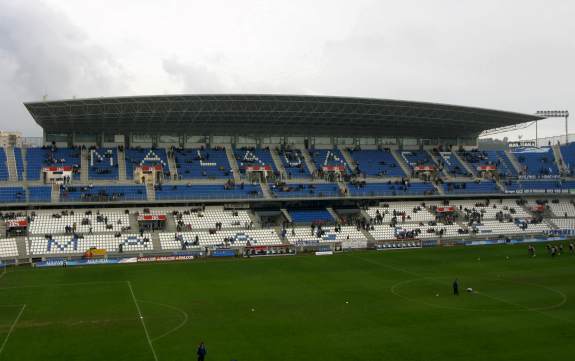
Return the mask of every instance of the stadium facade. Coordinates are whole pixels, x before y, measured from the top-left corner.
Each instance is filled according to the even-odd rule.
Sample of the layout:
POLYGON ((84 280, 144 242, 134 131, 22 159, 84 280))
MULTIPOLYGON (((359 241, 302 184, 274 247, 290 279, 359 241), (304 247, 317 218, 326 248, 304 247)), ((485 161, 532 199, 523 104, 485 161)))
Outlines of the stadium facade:
POLYGON ((574 188, 575 144, 551 144, 541 148, 520 146, 486 150, 477 149, 477 138, 482 131, 543 119, 532 115, 479 108, 430 103, 377 99, 279 95, 177 95, 81 99, 25 103, 26 108, 44 131, 44 147, 11 144, 0 148, 0 206, 3 210, 5 241, 0 248, 0 259, 27 259, 53 257, 98 257, 104 255, 172 255, 208 253, 290 253, 297 249, 338 250, 349 248, 403 248, 430 245, 531 240, 543 241, 575 232, 575 207, 571 195, 574 188))

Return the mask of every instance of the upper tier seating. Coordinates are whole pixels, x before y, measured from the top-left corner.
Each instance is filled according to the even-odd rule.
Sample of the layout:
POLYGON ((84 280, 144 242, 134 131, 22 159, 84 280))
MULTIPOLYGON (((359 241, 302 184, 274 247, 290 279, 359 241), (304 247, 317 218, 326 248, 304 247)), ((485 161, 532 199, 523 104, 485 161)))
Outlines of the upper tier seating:
POLYGON ((215 232, 203 231, 199 231, 176 233, 160 233, 159 236, 162 249, 167 250, 178 250, 184 248, 182 243, 187 242, 190 247, 198 246, 201 247, 212 247, 216 246, 229 247, 245 247, 249 241, 250 246, 281 245, 282 242, 274 229, 254 229, 252 230, 224 230, 215 232), (198 241, 196 245, 196 236, 198 241))
POLYGON ((235 149, 235 157, 238 163, 239 168, 241 173, 244 174, 246 167, 257 166, 263 167, 264 166, 268 166, 271 168, 272 172, 277 173, 277 168, 276 170, 275 164, 271 155, 269 149, 250 148, 245 148, 243 149, 235 149))
POLYGON ((64 202, 69 201, 95 201, 99 202, 118 201, 145 200, 147 199, 146 187, 142 185, 134 185, 126 186, 122 185, 114 186, 103 186, 95 185, 91 187, 78 185, 79 186, 62 186, 60 192, 60 200, 64 202))
POLYGON ((506 193, 561 193, 569 191, 575 188, 575 181, 569 181, 558 179, 556 180, 531 180, 509 181, 505 182, 506 193))
POLYGON ((575 175, 575 142, 565 145, 561 145, 560 148, 561 155, 565 164, 564 164, 568 171, 571 176, 575 175))
POLYGON ((129 180, 133 178, 135 168, 139 166, 146 165, 150 166, 161 165, 163 168, 163 174, 169 178, 170 174, 166 152, 164 148, 156 148, 152 149, 148 148, 131 148, 125 150, 126 175, 129 180))
POLYGON ((418 195, 431 195, 437 193, 432 183, 426 182, 416 182, 412 183, 408 182, 405 184, 399 182, 377 183, 349 183, 348 188, 349 194, 353 196, 387 196, 418 195))
POLYGON ((52 213, 47 211, 40 213, 31 218, 29 229, 29 234, 54 234, 71 233, 75 230, 76 233, 89 233, 91 231, 95 233, 116 232, 129 230, 130 226, 130 222, 129 215, 122 212, 114 211, 99 211, 95 210, 85 211, 81 211, 77 210, 76 212, 72 211, 56 212, 52 213))
POLYGON ((468 177, 472 176, 465 167, 459 160, 452 152, 439 152, 439 158, 444 167, 447 172, 453 176, 458 177, 468 177))
POLYGON ((201 199, 213 199, 220 198, 224 199, 229 198, 262 198, 262 192, 259 185, 235 185, 237 186, 223 185, 170 185, 156 186, 155 189, 156 200, 201 199))
POLYGON ((27 165, 27 180, 40 180, 42 168, 52 166, 70 166, 74 168, 73 175, 73 179, 80 179, 81 152, 79 148, 57 148, 50 146, 39 148, 28 148, 26 153, 27 165))
POLYGON ((326 223, 333 222, 334 219, 330 212, 324 209, 320 210, 290 210, 289 213, 293 223, 326 223))
POLYGON ((431 157, 427 151, 423 150, 413 150, 411 151, 401 151, 401 154, 406 163, 413 169, 417 166, 436 166, 436 164, 431 157))
POLYGON ((503 177, 516 177, 518 174, 504 151, 487 150, 483 151, 475 150, 470 151, 465 151, 459 152, 459 156, 464 160, 470 164, 475 171, 479 171, 481 166, 495 166, 499 175, 503 177))
POLYGON ((220 178, 227 179, 231 177, 231 168, 224 148, 194 148, 190 149, 174 149, 174 157, 179 177, 183 179, 214 178, 220 178))
POLYGON ((51 202, 51 187, 49 186, 30 186, 29 188, 28 186, 29 201, 32 202, 51 202))
POLYGON ((516 148, 512 150, 515 157, 523 168, 522 175, 527 177, 542 178, 556 177, 559 176, 559 172, 553 151, 551 147, 543 147, 541 148, 516 148))
POLYGON ((21 148, 14 148, 14 154, 16 162, 16 165, 18 180, 21 181, 23 180, 23 175, 24 167, 21 148))
POLYGON ((117 148, 96 148, 89 151, 89 178, 99 180, 114 180, 118 179, 119 170, 118 169, 118 163, 117 148))
POLYGON ((380 177, 405 177, 405 173, 392 154, 390 150, 348 150, 355 161, 360 172, 367 176, 380 177))
POLYGON ((8 169, 6 153, 4 149, 5 148, 0 147, 0 181, 7 181, 9 178, 9 169, 8 169))
POLYGON ((343 166, 346 173, 349 169, 349 165, 347 164, 343 155, 339 149, 333 149, 331 150, 318 150, 310 151, 313 161, 318 169, 320 170, 324 167, 343 166))
POLYGON ((46 237, 30 237, 29 254, 34 256, 53 254, 82 254, 92 248, 104 249, 108 252, 119 252, 121 247, 123 252, 137 252, 149 250, 153 250, 153 246, 150 234, 144 232, 143 236, 136 234, 122 234, 119 238, 112 234, 86 235, 82 237, 68 236, 69 235, 54 236, 50 238, 46 237))
POLYGON ((179 220, 183 225, 192 229, 211 229, 216 228, 216 223, 221 223, 222 228, 238 228, 245 227, 246 224, 250 224, 251 219, 247 210, 225 210, 220 207, 208 207, 201 211, 184 211, 181 215, 181 219, 179 220))
POLYGON ((278 150, 280 159, 286 171, 289 178, 310 178, 311 174, 306 164, 304 156, 299 149, 287 149, 282 150, 278 150))
POLYGON ((274 196, 279 198, 294 197, 335 197, 340 195, 340 190, 337 184, 331 183, 325 184, 322 183, 318 184, 284 184, 280 185, 270 184, 269 186, 274 196))
POLYGON ((18 257, 18 250, 17 246, 16 239, 10 238, 6 239, 0 239, 0 258, 13 258, 18 257))
POLYGON ((0 190, 0 202, 5 203, 9 203, 26 202, 26 196, 25 191, 23 187, 2 187, 0 190))
POLYGON ((286 229, 286 237, 289 243, 294 244, 300 244, 313 243, 317 242, 322 243, 343 242, 350 241, 360 241, 367 242, 365 235, 354 226, 341 226, 338 232, 334 226, 330 227, 322 226, 320 230, 319 227, 314 228, 313 235, 310 227, 297 227, 290 229, 286 229))
POLYGON ((448 182, 443 184, 443 186, 445 193, 501 193, 495 181, 486 180, 479 182, 448 182))

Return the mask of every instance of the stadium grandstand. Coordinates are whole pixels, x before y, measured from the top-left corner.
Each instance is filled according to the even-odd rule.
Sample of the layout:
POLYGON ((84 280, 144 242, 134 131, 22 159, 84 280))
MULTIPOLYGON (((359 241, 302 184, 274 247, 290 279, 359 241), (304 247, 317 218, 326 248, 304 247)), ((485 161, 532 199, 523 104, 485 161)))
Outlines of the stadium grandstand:
POLYGON ((334 251, 352 248, 389 248, 545 237, 573 231, 575 224, 575 204, 570 197, 574 189, 575 145, 568 143, 538 147, 526 144, 490 149, 478 148, 478 136, 483 131, 540 120, 542 116, 470 107, 396 100, 311 96, 264 95, 170 95, 62 100, 24 103, 26 108, 43 131, 43 146, 10 145, 0 148, 0 205, 2 209, 2 238, 0 256, 4 261, 25 262, 50 258, 57 260, 105 255, 162 255, 186 252, 212 253, 223 249, 234 254, 289 253, 308 248, 334 251))

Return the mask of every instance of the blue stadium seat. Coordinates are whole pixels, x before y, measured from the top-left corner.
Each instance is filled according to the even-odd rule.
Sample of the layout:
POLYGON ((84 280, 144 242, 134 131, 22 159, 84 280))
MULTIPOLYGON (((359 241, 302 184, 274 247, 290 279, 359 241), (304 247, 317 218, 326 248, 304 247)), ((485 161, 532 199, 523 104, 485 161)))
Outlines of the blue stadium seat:
POLYGON ((516 148, 512 150, 512 153, 523 168, 522 172, 524 176, 530 176, 538 178, 555 177, 559 176, 559 172, 553 151, 551 147, 544 147, 540 148, 516 148))
POLYGON ((439 152, 439 158, 445 169, 450 175, 457 177, 470 177, 472 176, 465 167, 452 152, 439 152))
POLYGON ((26 196, 25 191, 23 187, 0 187, 0 203, 11 203, 26 202, 26 196))
POLYGON ((288 174, 288 178, 310 178, 311 174, 305 162, 305 159, 302 153, 299 149, 291 149, 287 150, 278 150, 279 157, 285 169, 288 174))
POLYGON ((477 193, 475 194, 484 193, 501 193, 495 181, 489 181, 485 181, 477 182, 448 182, 443 184, 443 188, 445 193, 457 193, 468 194, 477 193))
POLYGON ((329 166, 331 167, 336 166, 344 166, 346 174, 350 168, 345 159, 343 155, 339 149, 333 149, 331 150, 315 150, 311 152, 312 158, 315 164, 318 169, 322 169, 322 167, 329 166))
POLYGON ((356 163, 359 171, 367 176, 376 177, 402 177, 407 176, 392 154, 390 150, 348 150, 356 163))
POLYGON ((125 150, 126 175, 129 180, 133 178, 135 168, 142 165, 153 166, 158 165, 162 165, 164 175, 168 177, 170 175, 166 151, 164 148, 131 148, 125 150))
POLYGON ((436 190, 432 183, 424 182, 409 183, 408 185, 404 185, 399 182, 390 182, 386 183, 364 183, 356 184, 348 183, 348 190, 351 196, 380 196, 423 195, 428 195, 435 194, 436 190))
POLYGON ((117 148, 95 148, 97 149, 90 149, 88 163, 89 161, 89 178, 97 180, 117 180, 119 172, 118 167, 117 148))
POLYGON ((512 193, 553 193, 564 192, 568 191, 575 190, 575 181, 570 181, 558 179, 556 180, 530 180, 508 181, 504 183, 507 192, 512 193))
POLYGON ((50 166, 70 166, 79 170, 74 173, 73 179, 79 180, 80 176, 79 169, 81 164, 81 151, 77 148, 57 148, 54 150, 50 147, 44 147, 40 148, 28 148, 26 153, 27 165, 27 180, 40 180, 42 168, 50 166))
POLYGON ((0 147, 0 181, 7 181, 9 178, 9 169, 8 169, 6 153, 4 148, 0 147))
POLYGON ((335 221, 329 211, 324 209, 322 210, 289 210, 288 212, 291 218, 293 223, 327 223, 335 221))
POLYGON ((227 188, 223 185, 170 185, 156 186, 155 190, 156 200, 178 200, 211 199, 218 199, 237 198, 241 199, 260 198, 262 197, 262 192, 259 185, 250 185, 239 186, 239 185, 232 188, 227 188))
POLYGON ((286 184, 278 186, 270 183, 270 188, 274 196, 279 198, 298 197, 336 197, 340 195, 340 191, 338 185, 333 183, 323 184, 300 184, 286 184))
POLYGON ((30 186, 32 187, 28 187, 28 198, 30 202, 51 202, 51 187, 49 186, 30 186))
POLYGON ((258 149, 250 148, 248 149, 235 149, 234 152, 241 174, 245 173, 245 168, 251 166, 269 166, 274 174, 278 172, 271 155, 269 149, 258 149))
POLYGON ((417 166, 438 166, 433 160, 427 151, 423 150, 412 150, 410 151, 401 151, 401 155, 408 165, 413 169, 417 166))
POLYGON ((518 175, 510 160, 507 156, 504 151, 487 150, 485 151, 474 150, 468 151, 459 152, 460 157, 465 161, 469 163, 475 171, 479 172, 479 167, 488 166, 494 166, 500 176, 507 177, 517 177, 518 175))
POLYGON ((569 175, 573 176, 575 173, 575 143, 570 143, 566 145, 561 145, 560 150, 564 163, 565 161, 565 167, 568 169, 569 175))
POLYGON ((178 171, 178 175, 183 179, 214 178, 227 179, 232 177, 231 168, 224 148, 212 149, 204 149, 193 148, 189 149, 175 149, 174 154, 174 158, 178 171))
POLYGON ((148 199, 145 186, 141 185, 134 185, 126 186, 122 185, 114 186, 104 186, 96 185, 91 187, 87 186, 69 186, 61 189, 60 194, 60 199, 62 202, 75 201, 100 201, 104 202, 113 201, 121 201, 144 200, 148 199))

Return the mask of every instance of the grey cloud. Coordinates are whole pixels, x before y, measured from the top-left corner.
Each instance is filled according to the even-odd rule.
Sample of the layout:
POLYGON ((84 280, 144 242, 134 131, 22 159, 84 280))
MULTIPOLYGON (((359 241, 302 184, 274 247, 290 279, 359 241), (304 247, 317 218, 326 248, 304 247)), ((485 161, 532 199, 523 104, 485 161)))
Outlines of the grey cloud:
POLYGON ((165 72, 168 74, 180 84, 182 93, 214 93, 229 92, 231 88, 218 73, 209 69, 205 65, 196 63, 185 63, 174 57, 162 60, 162 66, 165 72))
POLYGON ((127 79, 129 75, 105 50, 92 43, 86 35, 64 15, 39 1, 3 0, 0 4, 0 80, 0 106, 4 109, 0 123, 3 129, 23 131, 27 134, 39 135, 39 129, 21 104, 25 101, 40 100, 45 94, 51 99, 57 98, 88 97, 123 94, 128 91, 127 79))

